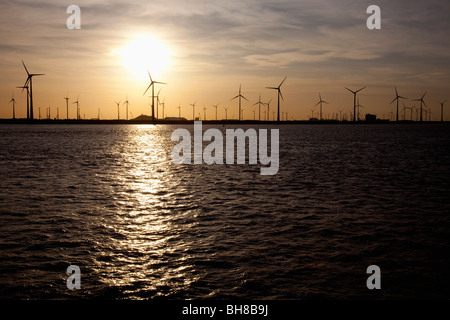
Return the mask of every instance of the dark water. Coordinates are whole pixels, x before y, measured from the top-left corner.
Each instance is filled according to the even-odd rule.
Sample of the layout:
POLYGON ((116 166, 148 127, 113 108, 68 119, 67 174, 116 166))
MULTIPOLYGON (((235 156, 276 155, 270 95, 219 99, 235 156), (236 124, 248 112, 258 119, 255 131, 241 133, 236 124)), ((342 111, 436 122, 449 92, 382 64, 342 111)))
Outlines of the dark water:
POLYGON ((276 176, 260 176, 260 165, 174 165, 170 155, 174 143, 169 138, 175 126, 42 125, 22 126, 1 125, 0 130, 0 298, 40 299, 93 298, 120 299, 145 299, 159 297, 182 299, 215 298, 276 299, 418 299, 450 299, 450 247, 448 237, 450 230, 450 125, 318 125, 280 126, 280 169, 276 176), (66 268, 73 264, 81 268, 81 290, 68 290, 66 268), (381 290, 367 290, 368 265, 378 265, 381 269, 381 290))

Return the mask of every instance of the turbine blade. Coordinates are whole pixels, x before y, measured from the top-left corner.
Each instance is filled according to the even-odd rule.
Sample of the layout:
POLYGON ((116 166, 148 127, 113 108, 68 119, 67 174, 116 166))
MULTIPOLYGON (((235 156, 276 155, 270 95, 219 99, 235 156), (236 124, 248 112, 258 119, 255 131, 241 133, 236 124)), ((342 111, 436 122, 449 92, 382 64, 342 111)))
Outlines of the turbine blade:
POLYGON ((280 89, 278 89, 278 91, 283 101, 284 101, 284 99, 282 93, 280 89))
POLYGON ((277 90, 279 89, 276 87, 267 87, 265 88, 277 90))
POLYGON ((355 92, 346 87, 343 87, 352 93, 355 94, 355 92))
POLYGON ((143 94, 144 96, 145 94, 152 85, 151 83, 147 88, 143 94))
POLYGON ((287 77, 287 75, 283 80, 278 87, 279 88, 280 88, 282 84, 283 84, 287 77))
POLYGON ((356 91, 356 93, 364 89, 365 88, 367 87, 362 87, 362 88, 356 91))
POLYGON ((28 75, 30 75, 27 68, 26 67, 22 59, 22 63, 28 75))
POLYGON ((425 92, 422 97, 421 99, 423 99, 427 93, 428 92, 425 92))
POLYGON ((399 98, 397 97, 393 99, 390 103, 391 104, 396 100, 399 98))

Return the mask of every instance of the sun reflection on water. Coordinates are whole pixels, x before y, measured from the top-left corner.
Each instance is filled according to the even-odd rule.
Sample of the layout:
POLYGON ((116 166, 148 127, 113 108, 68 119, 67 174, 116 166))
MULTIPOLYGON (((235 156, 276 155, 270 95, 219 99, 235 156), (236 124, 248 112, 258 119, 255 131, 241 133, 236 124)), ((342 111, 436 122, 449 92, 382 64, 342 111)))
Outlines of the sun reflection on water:
MULTIPOLYGON (((177 203, 170 201, 177 184, 171 173, 170 152, 170 134, 164 133, 164 128, 153 126, 140 126, 133 128, 127 138, 120 142, 116 149, 120 151, 120 166, 110 173, 113 177, 115 188, 111 189, 117 201, 110 227, 117 236, 111 237, 107 242, 102 244, 102 254, 110 256, 101 258, 110 262, 106 264, 102 260, 99 266, 108 269, 101 272, 104 276, 102 282, 106 285, 112 287, 120 287, 131 292, 141 292, 145 295, 173 294, 188 287, 196 278, 193 274, 193 266, 188 263, 188 257, 183 253, 188 249, 185 242, 180 239, 180 233, 185 226, 181 227, 177 222, 180 217, 177 203)), ((183 211, 182 216, 187 213, 183 211)))

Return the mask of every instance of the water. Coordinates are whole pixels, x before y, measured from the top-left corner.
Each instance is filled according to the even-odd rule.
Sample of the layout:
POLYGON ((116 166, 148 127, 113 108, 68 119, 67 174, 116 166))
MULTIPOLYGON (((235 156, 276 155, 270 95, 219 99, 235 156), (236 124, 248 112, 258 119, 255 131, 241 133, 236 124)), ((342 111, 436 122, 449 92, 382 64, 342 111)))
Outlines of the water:
POLYGON ((316 125, 280 126, 280 169, 276 176, 260 176, 260 165, 174 165, 169 157, 174 144, 169 137, 177 126, 75 125, 1 125, 0 133, 0 299, 15 299, 148 299, 159 297, 174 299, 422 299, 449 299, 450 174, 450 127, 445 125, 316 125), (73 264, 79 266, 82 274, 81 290, 68 290, 66 268, 73 264), (368 265, 378 265, 381 269, 381 290, 367 290, 368 265))

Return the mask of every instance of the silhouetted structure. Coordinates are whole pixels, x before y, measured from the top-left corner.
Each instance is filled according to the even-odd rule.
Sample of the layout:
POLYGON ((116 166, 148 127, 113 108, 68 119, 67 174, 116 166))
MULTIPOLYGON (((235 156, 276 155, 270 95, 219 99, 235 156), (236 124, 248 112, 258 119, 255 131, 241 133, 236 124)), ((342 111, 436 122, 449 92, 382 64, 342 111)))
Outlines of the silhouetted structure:
POLYGON ((364 89, 366 87, 361 88, 358 90, 354 91, 349 89, 345 87, 345 89, 346 89, 352 93, 353 93, 354 97, 354 106, 353 117, 353 121, 356 122, 356 97, 357 93, 364 89))
POLYGON ((269 89, 277 90, 278 94, 278 106, 277 121, 280 121, 280 96, 284 101, 283 95, 282 97, 281 89, 280 89, 282 84, 283 84, 287 77, 285 77, 281 83, 280 83, 278 87, 265 87, 269 89))
POLYGON ((403 97, 399 95, 396 86, 395 89, 396 97, 392 100, 390 104, 391 104, 395 101, 397 101, 396 117, 396 121, 398 121, 398 117, 399 107, 398 102, 399 104, 399 99, 408 99, 405 97, 403 97))
POLYGON ((154 82, 149 72, 148 70, 148 74, 150 79, 150 84, 145 91, 143 95, 147 92, 150 87, 152 87, 152 116, 154 120, 155 118, 154 101, 154 96, 155 98, 154 91, 154 85, 157 84, 166 84, 166 83, 155 81, 154 82))
POLYGON ((45 74, 30 74, 23 61, 22 59, 22 63, 24 67, 27 74, 27 79, 24 85, 24 87, 28 85, 29 82, 29 86, 30 92, 29 91, 30 97, 30 119, 32 120, 34 119, 33 110, 33 99, 32 82, 32 78, 35 76, 40 76, 45 74))
POLYGON ((239 94, 233 98, 229 100, 231 101, 237 98, 239 98, 239 120, 241 120, 241 98, 243 98, 248 101, 248 99, 244 97, 241 93, 241 86, 240 84, 239 90, 239 94))

